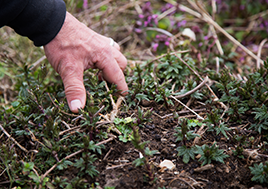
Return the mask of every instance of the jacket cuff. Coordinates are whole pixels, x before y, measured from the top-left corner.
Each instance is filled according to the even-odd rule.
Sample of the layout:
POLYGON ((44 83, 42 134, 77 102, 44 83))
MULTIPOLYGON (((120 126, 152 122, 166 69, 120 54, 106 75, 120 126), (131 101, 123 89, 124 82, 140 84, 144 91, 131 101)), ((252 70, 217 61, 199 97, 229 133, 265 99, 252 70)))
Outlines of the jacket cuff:
POLYGON ((53 40, 60 30, 64 22, 66 14, 66 8, 65 4, 63 0, 29 0, 28 4, 25 7, 21 13, 13 20, 6 24, 14 29, 16 33, 17 33, 23 36, 27 36, 31 40, 33 41, 35 46, 42 46, 48 44, 52 40, 53 40))

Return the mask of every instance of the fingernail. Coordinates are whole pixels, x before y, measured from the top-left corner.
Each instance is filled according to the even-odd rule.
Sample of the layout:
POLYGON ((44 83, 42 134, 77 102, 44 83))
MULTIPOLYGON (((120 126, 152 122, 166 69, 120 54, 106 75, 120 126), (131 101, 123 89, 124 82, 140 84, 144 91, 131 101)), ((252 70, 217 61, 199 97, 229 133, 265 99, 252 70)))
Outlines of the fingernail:
POLYGON ((81 101, 77 99, 72 101, 71 101, 70 105, 71 107, 70 106, 71 111, 75 111, 82 107, 81 101))

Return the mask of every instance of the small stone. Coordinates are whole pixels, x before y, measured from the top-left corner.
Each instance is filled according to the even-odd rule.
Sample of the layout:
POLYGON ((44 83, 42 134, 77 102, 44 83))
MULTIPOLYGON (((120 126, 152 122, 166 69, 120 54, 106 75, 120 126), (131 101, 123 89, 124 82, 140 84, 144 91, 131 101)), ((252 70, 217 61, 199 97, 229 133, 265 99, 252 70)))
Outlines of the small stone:
POLYGON ((161 135, 157 134, 156 133, 154 137, 156 141, 157 140, 160 141, 161 139, 161 135))
POLYGON ((167 139, 163 138, 161 138, 161 142, 163 143, 167 142, 167 139))

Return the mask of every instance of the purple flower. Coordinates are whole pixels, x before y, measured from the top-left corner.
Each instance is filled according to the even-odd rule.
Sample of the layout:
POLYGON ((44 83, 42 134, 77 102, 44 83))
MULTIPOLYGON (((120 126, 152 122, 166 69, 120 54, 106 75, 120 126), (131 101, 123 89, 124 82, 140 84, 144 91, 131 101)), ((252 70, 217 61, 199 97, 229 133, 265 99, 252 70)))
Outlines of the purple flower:
POLYGON ((177 26, 180 27, 185 26, 187 22, 186 20, 181 20, 183 21, 178 22, 177 26))
POLYGON ((140 14, 139 13, 139 18, 142 19, 144 18, 144 15, 140 14))
POLYGON ((86 9, 88 8, 88 0, 83 0, 83 8, 86 9))
POLYGON ((138 26, 142 26, 142 22, 140 21, 136 21, 136 23, 138 26))
POLYGON ((153 51, 157 51, 157 49, 159 45, 158 43, 155 43, 152 45, 153 51))
POLYGON ((144 21, 144 27, 147 27, 148 26, 148 22, 146 21, 144 21))
POLYGON ((167 10, 175 6, 169 3, 167 3, 162 9, 161 7, 161 12, 165 12, 167 10))
POLYGON ((134 31, 139 34, 142 33, 142 29, 136 28, 135 27, 134 31))
POLYGON ((157 19, 158 15, 156 14, 152 15, 153 20, 154 19, 157 19))
POLYGON ((142 10, 144 13, 148 12, 152 12, 151 2, 150 4, 150 2, 146 2, 144 6, 143 5, 142 10))
POLYGON ((154 14, 153 16, 152 14, 152 18, 156 26, 157 24, 158 26, 158 18, 157 20, 158 16, 159 15, 154 14))
POLYGON ((204 40, 206 41, 209 40, 210 37, 208 36, 204 36, 204 40))
POLYGON ((202 31, 198 25, 194 25, 196 26, 191 27, 191 30, 195 33, 202 33, 202 31))

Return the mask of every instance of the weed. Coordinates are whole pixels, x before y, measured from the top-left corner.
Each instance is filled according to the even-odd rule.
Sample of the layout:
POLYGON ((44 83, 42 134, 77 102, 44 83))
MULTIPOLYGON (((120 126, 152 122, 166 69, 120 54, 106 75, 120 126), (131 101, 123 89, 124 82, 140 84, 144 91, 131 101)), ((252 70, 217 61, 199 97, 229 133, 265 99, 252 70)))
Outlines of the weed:
POLYGON ((178 141, 182 141, 184 146, 185 145, 186 145, 187 140, 190 140, 196 138, 194 137, 199 137, 199 135, 194 133, 194 131, 189 129, 191 129, 191 127, 195 127, 196 126, 195 124, 191 124, 191 121, 192 122, 197 123, 193 120, 183 119, 180 120, 181 124, 180 123, 181 127, 176 127, 175 129, 176 133, 174 133, 174 136, 178 137, 176 138, 176 142, 178 141), (190 124, 188 124, 189 122, 190 124))
POLYGON ((205 144, 201 146, 196 146, 196 153, 201 155, 199 161, 203 161, 202 166, 206 164, 210 164, 212 160, 213 161, 218 161, 222 163, 224 163, 224 158, 230 157, 226 154, 225 154, 223 149, 219 149, 219 147, 215 145, 217 144, 215 143, 211 146, 209 146, 205 144))
POLYGON ((191 159, 193 159, 195 158, 194 154, 195 152, 195 148, 191 146, 187 145, 187 141, 195 138, 200 136, 197 134, 195 134, 193 130, 189 130, 192 128, 190 127, 194 127, 201 124, 196 120, 183 119, 179 120, 181 123, 181 127, 176 127, 175 129, 176 133, 174 133, 174 136, 177 136, 176 141, 182 141, 183 145, 178 147, 176 150, 178 151, 178 156, 183 156, 183 161, 184 163, 188 163, 191 157, 191 159))
POLYGON ((126 142, 130 141, 131 139, 132 128, 129 126, 128 125, 129 123, 130 125, 132 121, 133 122, 132 118, 128 117, 124 119, 116 118, 115 117, 114 122, 117 128, 117 129, 123 134, 119 136, 119 140, 125 143, 126 142))
POLYGON ((217 134, 221 133, 228 139, 227 133, 225 132, 230 130, 227 126, 227 125, 222 122, 222 120, 219 110, 215 109, 213 109, 207 114, 207 118, 204 121, 208 127, 208 131, 216 131, 216 135, 219 135, 217 134))
POLYGON ((250 128, 253 128, 260 133, 264 130, 268 130, 268 118, 267 114, 268 108, 264 104, 259 108, 253 108, 254 112, 251 113, 256 115, 254 116, 256 117, 254 117, 257 122, 258 123, 252 124, 250 128))
POLYGON ((131 140, 134 146, 137 150, 139 150, 143 157, 141 157, 132 162, 136 166, 145 166, 145 168, 147 172, 149 180, 149 183, 152 184, 155 180, 153 169, 153 165, 150 163, 149 162, 149 157, 153 155, 157 152, 157 150, 153 150, 151 151, 147 146, 145 149, 145 145, 149 142, 141 142, 141 140, 140 136, 138 132, 138 128, 133 127, 133 135, 132 140, 131 140))
POLYGON ((265 164, 261 163, 258 165, 259 164, 254 164, 254 167, 249 167, 249 168, 251 172, 251 174, 253 174, 254 175, 251 180, 254 181, 256 181, 262 183, 268 183, 268 162, 263 163, 265 164))
MULTIPOLYGON (((101 31, 117 40, 122 42, 122 49, 129 60, 133 59, 138 62, 125 73, 129 89, 125 103, 120 115, 114 119, 114 124, 122 134, 113 140, 124 145, 130 140, 141 155, 132 163, 136 166, 142 166, 145 170, 145 177, 151 185, 162 173, 155 174, 155 168, 150 161, 157 151, 149 149, 148 141, 143 142, 141 136, 145 123, 151 121, 153 111, 162 116, 161 125, 164 120, 162 112, 168 114, 181 109, 169 96, 184 94, 196 87, 200 80, 178 57, 179 56, 203 78, 209 72, 210 80, 206 83, 228 109, 224 110, 210 94, 208 90, 199 90, 182 99, 194 111, 201 111, 206 118, 202 123, 194 119, 181 119, 178 126, 173 129, 166 128, 164 123, 161 129, 175 133, 176 141, 180 145, 176 149, 186 166, 198 154, 202 155, 199 160, 203 165, 217 161, 223 163, 228 156, 214 143, 213 145, 193 146, 193 139, 200 136, 195 133, 201 124, 207 125, 200 138, 200 142, 214 142, 215 135, 229 137, 232 143, 225 146, 235 146, 232 159, 243 158, 244 149, 249 148, 257 149, 267 155, 267 139, 268 121, 267 117, 268 97, 268 61, 264 62, 260 69, 254 70, 247 54, 227 41, 222 47, 225 55, 219 55, 217 43, 223 41, 222 35, 213 36, 209 24, 194 21, 198 20, 178 7, 186 2, 167 1, 175 4, 164 4, 159 1, 142 2, 129 4, 126 0, 109 2, 93 11, 89 8, 86 0, 66 0, 68 11, 73 13, 83 20, 89 20, 96 31, 101 31), (181 34, 186 27, 191 29, 196 34, 196 41, 191 41, 181 34), (109 19, 116 14, 111 14, 114 9, 125 16, 120 16, 120 27, 116 27, 116 19, 109 19), (85 19, 83 15, 89 11, 93 14, 85 19), (116 31, 117 35, 113 36, 105 31, 116 31), (151 56, 153 60, 147 59, 147 49, 151 56), (188 53, 173 53, 187 49, 188 53), (217 62, 219 73, 213 70, 217 62), (106 14, 109 21, 102 20, 106 14), (140 56, 145 62, 140 64, 140 56), (145 101, 150 101, 150 105, 145 105, 145 101), (134 32, 130 33, 131 23, 134 32), (135 16, 135 9, 140 13, 135 16), (130 117, 124 117, 134 112, 130 117), (142 106, 149 106, 148 110, 142 106), (215 57, 219 57, 218 63, 215 57), (230 132, 230 128, 236 133, 230 132)), ((33 48, 32 43, 9 30, 1 29, 0 52, 0 124, 9 133, 10 137, 0 131, 0 187, 7 188, 67 188, 97 188, 99 184, 94 180, 102 170, 96 167, 97 160, 103 157, 102 151, 104 145, 100 146, 96 144, 111 135, 100 122, 104 120, 99 116, 100 112, 108 115, 112 108, 109 95, 112 94, 115 99, 116 85, 108 84, 110 91, 106 89, 105 82, 98 80, 98 71, 90 69, 84 72, 84 82, 87 93, 86 107, 76 115, 70 113, 64 93, 64 87, 58 75, 45 59, 40 66, 35 66, 34 62, 44 55, 42 48, 33 48), (46 173, 52 167, 56 167, 44 179, 40 180, 40 175, 46 173), (74 170, 72 179, 68 181, 67 176, 70 170, 74 170), (27 153, 16 145, 18 144, 27 149, 27 153), (66 159, 70 154, 72 158, 66 159)), ((268 6, 266 0, 242 0, 237 2, 228 0, 224 1, 202 1, 215 21, 255 54, 257 54, 256 47, 261 50, 259 43, 267 36, 267 15, 264 14, 268 6), (216 7, 210 4, 216 2, 216 7)), ((249 168, 253 176, 252 181, 263 183, 267 183, 267 162, 262 162, 249 168)), ((263 45, 261 57, 265 56, 267 45, 263 45)), ((193 116, 183 110, 179 116, 193 116)), ((178 122, 178 114, 173 119, 178 122)), ((167 125, 173 127, 173 122, 167 125)), ((165 157, 162 153, 159 158, 165 157)))

